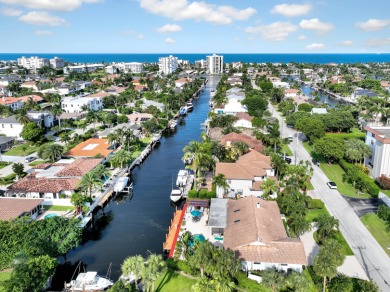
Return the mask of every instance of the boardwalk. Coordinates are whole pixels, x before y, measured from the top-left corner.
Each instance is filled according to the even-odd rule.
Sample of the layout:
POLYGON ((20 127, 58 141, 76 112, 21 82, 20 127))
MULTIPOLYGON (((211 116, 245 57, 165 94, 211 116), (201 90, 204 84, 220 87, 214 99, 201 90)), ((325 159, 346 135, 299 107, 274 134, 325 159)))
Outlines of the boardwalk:
POLYGON ((178 235, 180 231, 181 224, 185 213, 186 206, 181 210, 176 209, 175 214, 174 212, 174 217, 171 221, 171 225, 170 225, 168 234, 166 236, 166 240, 163 244, 163 250, 171 253, 173 251, 176 244, 178 235))

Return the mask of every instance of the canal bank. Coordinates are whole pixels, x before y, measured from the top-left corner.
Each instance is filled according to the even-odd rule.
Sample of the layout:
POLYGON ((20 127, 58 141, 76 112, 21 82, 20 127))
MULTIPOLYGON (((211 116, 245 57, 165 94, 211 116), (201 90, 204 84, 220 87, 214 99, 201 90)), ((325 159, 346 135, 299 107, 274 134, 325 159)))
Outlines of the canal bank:
POLYGON ((165 133, 161 139, 160 145, 155 148, 141 166, 133 169, 131 176, 134 186, 132 196, 118 196, 104 208, 104 213, 100 210, 94 217, 94 230, 86 234, 84 243, 68 253, 66 265, 63 260, 53 280, 52 289, 57 290, 63 289, 64 281, 69 281, 78 262, 82 261, 88 271, 97 271, 100 275, 105 276, 111 263, 111 279, 117 280, 121 273, 120 267, 126 257, 139 254, 145 257, 150 253, 162 253, 162 246, 176 207, 170 203, 170 195, 173 179, 176 179, 177 172, 185 166, 181 160, 183 154, 182 149, 191 141, 200 139, 201 127, 208 115, 210 92, 215 89, 220 77, 210 76, 204 91, 200 93, 200 98, 193 101, 194 109, 186 118, 179 121, 175 132, 165 133))

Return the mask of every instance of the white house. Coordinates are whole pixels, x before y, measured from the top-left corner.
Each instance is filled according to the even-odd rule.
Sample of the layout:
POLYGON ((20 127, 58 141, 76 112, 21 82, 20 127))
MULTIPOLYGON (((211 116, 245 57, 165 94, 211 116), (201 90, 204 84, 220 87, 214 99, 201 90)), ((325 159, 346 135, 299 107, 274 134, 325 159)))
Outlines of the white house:
POLYGON ((227 207, 226 226, 223 231, 224 239, 223 243, 224 249, 232 250, 241 263, 241 267, 243 271, 274 269, 286 272, 291 271, 302 272, 303 266, 307 266, 307 259, 303 244, 299 238, 290 238, 287 234, 281 218, 281 215, 276 201, 268 201, 252 196, 236 200, 227 200, 227 207))
POLYGON ((178 58, 171 55, 167 57, 160 57, 159 60, 159 72, 165 74, 165 75, 174 73, 177 70, 178 66, 178 58))
POLYGON ((58 68, 63 68, 64 66, 64 59, 56 57, 55 57, 51 59, 50 60, 50 64, 53 68, 57 69, 58 68))
POLYGON ((252 123, 252 121, 253 117, 248 114, 244 112, 239 112, 241 113, 237 113, 236 116, 238 119, 233 123, 233 127, 251 128, 253 128, 252 123))
POLYGON ((275 81, 277 82, 272 82, 274 88, 279 88, 277 87, 282 88, 289 89, 290 87, 289 83, 280 81, 275 81))
MULTIPOLYGON (((242 156, 234 163, 216 163, 216 168, 215 175, 222 174, 224 175, 229 186, 227 192, 228 196, 233 197, 239 196, 244 197, 254 195, 259 197, 262 193, 260 186, 265 179, 272 179, 275 174, 271 164, 271 158, 256 151, 250 151, 250 152, 242 156)), ((218 185, 217 189, 217 193, 219 196, 225 192, 218 185)))
POLYGON ((120 72, 129 73, 133 73, 138 74, 144 72, 143 63, 137 62, 126 62, 128 63, 123 62, 121 63, 116 63, 112 65, 117 68, 120 72))
POLYGON ((41 125, 47 128, 51 128, 54 124, 54 117, 50 112, 46 111, 45 112, 39 111, 28 111, 27 114, 29 118, 33 121, 41 121, 41 125))
POLYGON ((312 108, 311 113, 312 114, 326 114, 328 113, 326 108, 312 108))
POLYGON ((299 90, 295 89, 285 89, 285 97, 288 98, 293 98, 298 96, 298 94, 299 90))
POLYGON ((217 108, 213 111, 218 114, 227 114, 234 115, 240 112, 247 112, 247 108, 246 106, 241 104, 240 102, 235 99, 231 99, 223 108, 217 108))
POLYGON ((372 156, 365 158, 365 164, 370 170, 372 178, 379 178, 382 174, 390 178, 390 127, 373 127, 375 126, 368 127, 368 126, 364 128, 367 130, 366 137, 366 144, 371 147, 372 151, 372 156))
POLYGON ((142 109, 145 109, 150 106, 154 106, 158 108, 161 112, 164 112, 165 110, 165 105, 162 103, 157 102, 152 100, 147 100, 146 98, 142 98, 143 104, 141 106, 142 109))
POLYGON ((62 109, 67 113, 79 113, 85 111, 83 108, 85 106, 89 109, 95 111, 99 111, 103 109, 103 105, 102 98, 98 97, 75 97, 73 98, 64 98, 61 103, 62 105, 62 109))
POLYGON ((245 99, 245 93, 241 92, 236 92, 238 93, 231 93, 226 95, 226 97, 229 101, 230 100, 234 99, 241 102, 242 101, 245 99))
POLYGON ((237 93, 239 93, 243 92, 243 89, 241 89, 243 88, 233 87, 231 88, 226 91, 226 95, 237 93))
POLYGON ((101 64, 86 64, 88 65, 84 65, 70 66, 64 67, 64 74, 67 75, 71 73, 72 72, 80 73, 89 72, 93 72, 102 69, 104 69, 105 65, 101 64))
POLYGON ((49 66, 49 59, 45 58, 40 58, 36 56, 33 56, 29 58, 27 58, 23 56, 23 57, 17 59, 18 65, 25 68, 33 70, 39 69, 45 66, 49 66))

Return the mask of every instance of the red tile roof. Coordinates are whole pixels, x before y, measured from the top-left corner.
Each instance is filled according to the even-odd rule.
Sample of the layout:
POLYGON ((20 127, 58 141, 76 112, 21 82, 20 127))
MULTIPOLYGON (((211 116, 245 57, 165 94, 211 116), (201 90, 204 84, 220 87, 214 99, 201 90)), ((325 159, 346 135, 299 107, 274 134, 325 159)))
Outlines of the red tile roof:
POLYGON ((15 219, 22 215, 23 213, 27 213, 30 212, 44 201, 43 199, 16 198, 1 198, 0 196, 0 220, 10 220, 15 219))
POLYGON ((109 149, 110 145, 112 144, 108 143, 108 139, 101 139, 91 138, 79 144, 75 147, 66 153, 65 156, 76 157, 95 157, 95 156, 100 154, 101 157, 105 157, 109 155, 109 154, 113 152, 113 149, 109 149))
POLYGON ((231 147, 234 143, 239 142, 243 142, 249 146, 249 147, 258 151, 262 151, 266 148, 262 145, 262 142, 252 137, 242 133, 237 133, 233 132, 228 134, 221 137, 220 141, 221 145, 229 147, 231 147))

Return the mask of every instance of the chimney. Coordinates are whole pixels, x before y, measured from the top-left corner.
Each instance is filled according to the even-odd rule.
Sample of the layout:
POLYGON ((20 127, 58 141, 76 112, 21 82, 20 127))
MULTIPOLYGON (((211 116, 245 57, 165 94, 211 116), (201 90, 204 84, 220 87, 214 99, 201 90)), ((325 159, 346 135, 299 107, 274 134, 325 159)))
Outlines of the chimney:
POLYGON ((259 202, 256 204, 257 208, 260 208, 261 206, 261 204, 259 202))

